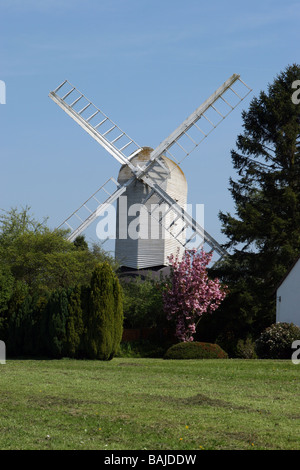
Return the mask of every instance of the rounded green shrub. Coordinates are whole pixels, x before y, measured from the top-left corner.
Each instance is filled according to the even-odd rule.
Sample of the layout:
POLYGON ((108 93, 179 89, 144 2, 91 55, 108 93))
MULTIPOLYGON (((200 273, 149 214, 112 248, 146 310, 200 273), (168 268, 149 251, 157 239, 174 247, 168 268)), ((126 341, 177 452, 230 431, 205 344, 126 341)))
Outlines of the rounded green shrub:
POLYGON ((300 339, 300 328, 292 323, 278 322, 265 329, 255 343, 256 353, 260 359, 290 359, 293 351, 292 346, 293 341, 300 339))
POLYGON ((227 353, 218 345, 209 343, 201 342, 182 342, 177 344, 173 345, 167 350, 165 354, 164 359, 227 359, 228 357, 227 353))

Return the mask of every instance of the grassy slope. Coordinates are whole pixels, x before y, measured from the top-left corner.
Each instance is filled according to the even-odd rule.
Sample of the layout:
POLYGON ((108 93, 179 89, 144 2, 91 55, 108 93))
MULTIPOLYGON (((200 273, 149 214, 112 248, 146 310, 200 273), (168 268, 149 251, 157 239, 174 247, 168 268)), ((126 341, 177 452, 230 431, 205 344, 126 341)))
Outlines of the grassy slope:
POLYGON ((65 360, 54 361, 8 360, 5 365, 0 365, 0 449, 92 449, 121 450, 144 449, 150 450, 249 449, 300 449, 299 422, 300 418, 299 395, 299 379, 300 367, 289 361, 213 360, 166 361, 158 359, 127 359, 117 358, 109 362, 65 360))

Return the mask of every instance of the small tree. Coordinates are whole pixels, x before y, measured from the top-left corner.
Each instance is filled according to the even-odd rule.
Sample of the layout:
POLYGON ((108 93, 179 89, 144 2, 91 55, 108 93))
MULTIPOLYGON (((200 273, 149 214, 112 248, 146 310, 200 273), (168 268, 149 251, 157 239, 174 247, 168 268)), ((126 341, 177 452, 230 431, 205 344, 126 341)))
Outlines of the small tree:
POLYGON ((210 280, 207 273, 207 267, 212 257, 212 253, 205 253, 203 249, 199 254, 195 250, 185 251, 181 261, 177 255, 175 258, 172 254, 169 259, 171 268, 171 273, 170 278, 163 293, 164 307, 168 320, 175 320, 176 326, 176 335, 178 339, 185 342, 194 340, 193 336, 196 332, 196 328, 201 317, 205 313, 211 313, 216 310, 226 295, 226 286, 222 287, 218 279, 210 280))
POLYGON ((89 293, 89 305, 86 329, 86 350, 89 357, 104 360, 110 360, 116 352, 121 340, 123 324, 123 312, 121 294, 121 289, 117 278, 108 262, 98 265, 93 273, 91 281, 91 287, 89 293))

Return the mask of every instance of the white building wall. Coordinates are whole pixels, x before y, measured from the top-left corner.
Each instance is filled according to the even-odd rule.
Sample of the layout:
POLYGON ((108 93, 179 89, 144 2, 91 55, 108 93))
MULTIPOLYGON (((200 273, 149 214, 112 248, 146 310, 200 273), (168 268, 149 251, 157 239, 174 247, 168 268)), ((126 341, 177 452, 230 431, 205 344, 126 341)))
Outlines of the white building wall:
POLYGON ((276 311, 276 322, 283 322, 292 323, 300 327, 300 258, 288 275, 284 280, 277 290, 276 311))
MULTIPOLYGON (((147 197, 151 190, 138 180, 132 186, 127 189, 123 196, 127 196, 127 206, 123 205, 119 200, 117 204, 117 219, 115 252, 115 256, 121 265, 136 269, 141 269, 159 266, 164 266, 169 264, 168 258, 172 253, 176 255, 179 249, 179 255, 183 254, 183 247, 174 237, 170 236, 154 217, 150 217, 147 211, 137 216, 136 214, 127 214, 127 209, 132 208, 135 210, 136 205, 144 204, 150 212, 159 203, 159 198, 155 193, 148 199, 147 197), (121 230, 125 228, 129 233, 132 227, 134 232, 136 224, 142 232, 141 237, 135 238, 131 237, 130 233, 123 238, 120 234, 121 230), (155 234, 154 238, 152 230, 155 234)), ((165 167, 170 170, 170 174, 157 163, 153 167, 149 172, 149 177, 159 185, 183 207, 185 208, 187 201, 187 184, 186 179, 182 171, 176 164, 166 157, 163 157, 165 167)), ((151 149, 147 147, 131 160, 134 164, 139 163, 141 166, 148 161, 151 153, 151 149)), ((118 182, 123 185, 132 175, 131 171, 128 166, 123 166, 119 173, 118 182)), ((183 228, 182 221, 178 220, 172 228, 175 236, 183 228)), ((180 238, 183 242, 185 239, 185 231, 183 231, 180 238)), ((157 218, 159 218, 159 213, 157 213, 157 218)))

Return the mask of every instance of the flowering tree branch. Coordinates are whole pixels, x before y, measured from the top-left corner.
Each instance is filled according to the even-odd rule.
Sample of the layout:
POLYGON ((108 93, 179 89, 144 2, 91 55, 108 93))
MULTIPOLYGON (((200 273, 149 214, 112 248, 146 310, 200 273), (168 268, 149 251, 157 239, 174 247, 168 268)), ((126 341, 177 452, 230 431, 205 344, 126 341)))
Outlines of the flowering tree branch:
POLYGON ((225 297, 227 286, 221 286, 219 279, 209 280, 207 272, 207 267, 212 257, 212 253, 207 253, 203 250, 197 254, 195 250, 185 251, 181 261, 178 256, 171 255, 169 258, 171 269, 171 273, 169 281, 165 286, 165 290, 163 293, 164 309, 167 315, 168 320, 175 320, 176 326, 176 337, 182 341, 193 341, 196 328, 201 317, 205 313, 211 313, 217 309, 225 297))

